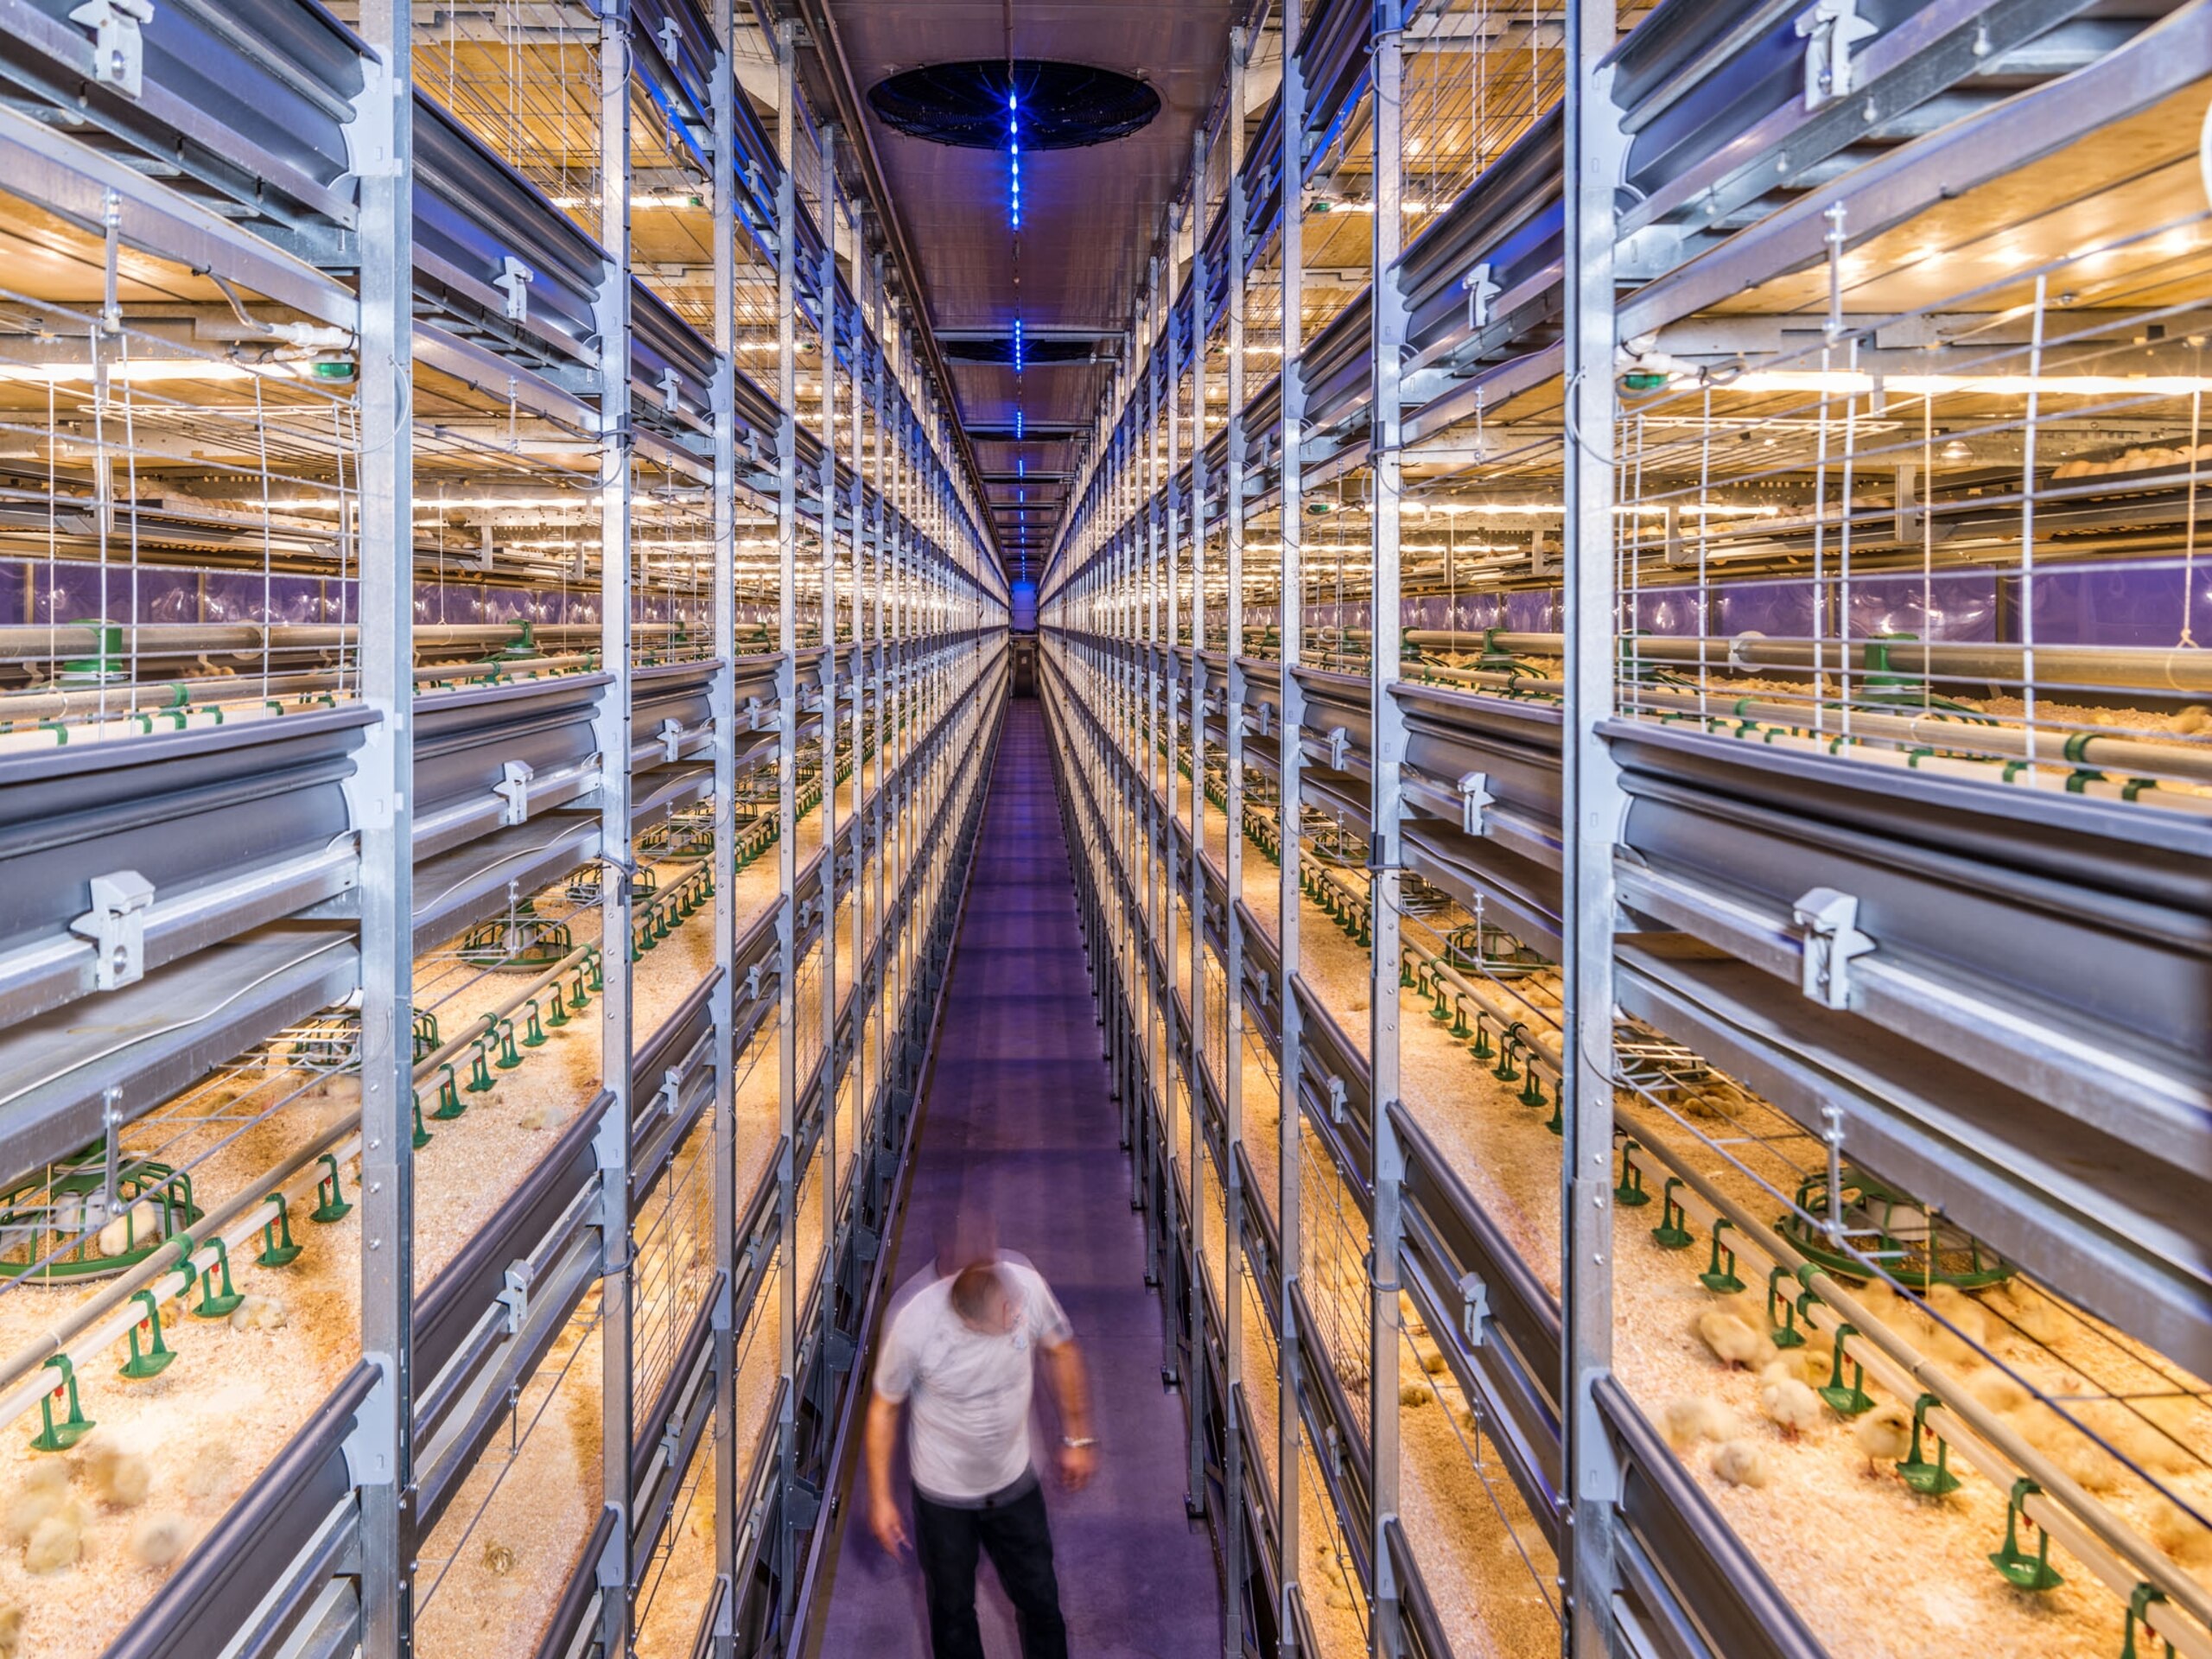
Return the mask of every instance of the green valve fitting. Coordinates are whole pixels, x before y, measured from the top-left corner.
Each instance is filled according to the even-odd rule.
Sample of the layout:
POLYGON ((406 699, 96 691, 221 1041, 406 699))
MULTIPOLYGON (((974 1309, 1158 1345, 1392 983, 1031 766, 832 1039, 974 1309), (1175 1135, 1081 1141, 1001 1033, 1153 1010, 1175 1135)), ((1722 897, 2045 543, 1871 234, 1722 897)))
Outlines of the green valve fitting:
POLYGON ((340 1173, 335 1154, 327 1153, 320 1159, 326 1173, 318 1179, 316 1192, 317 1205, 310 1213, 310 1219, 321 1224, 331 1224, 343 1218, 354 1206, 343 1198, 340 1173))
MULTIPOLYGON (((2130 1599, 2120 1659, 2139 1659, 2137 1636, 2139 1625, 2145 1637, 2156 1636, 2148 1620, 2148 1607, 2152 1602, 2166 1600, 2164 1593, 2146 1581, 2138 1583, 2130 1599)), ((2166 1659, 2171 1659, 2176 1649, 2170 1640, 2164 1643, 2166 1659)))
POLYGON ((289 1229, 288 1202, 281 1191, 272 1191, 265 1195, 264 1201, 274 1204, 276 1214, 263 1227, 263 1248, 255 1259, 258 1265, 272 1268, 282 1268, 297 1259, 303 1248, 295 1242, 289 1229))
POLYGON ((1840 1416, 1856 1416, 1872 1408, 1874 1402, 1864 1389, 1864 1366, 1855 1359, 1849 1360, 1852 1374, 1848 1384, 1844 1380, 1844 1368, 1847 1362, 1847 1338, 1859 1333, 1856 1326, 1846 1322, 1839 1325, 1835 1330, 1830 1382, 1816 1391, 1840 1416))
POLYGON ((502 1018, 498 1024, 501 1047, 494 1063, 499 1070, 512 1070, 519 1066, 524 1061, 517 1047, 512 1018, 502 1018))
POLYGON ((1651 1230, 1651 1236, 1661 1248, 1669 1250, 1685 1250, 1694 1243, 1694 1236, 1687 1227, 1686 1210, 1675 1197, 1675 1190, 1684 1184, 1680 1177, 1669 1177, 1662 1191, 1662 1213, 1659 1225, 1651 1230))
POLYGON ((413 1148, 418 1150, 428 1145, 433 1137, 424 1126, 419 1089, 412 1091, 412 1126, 410 1142, 413 1148))
POLYGON ((449 1121, 461 1116, 466 1109, 462 1101, 454 1067, 450 1062, 443 1062, 440 1068, 442 1074, 438 1092, 438 1103, 430 1116, 435 1121, 449 1121))
POLYGON ((1490 1040, 1487 1022, 1484 1014, 1478 1012, 1472 1043, 1470 1049, 1471 1055, 1480 1062, 1492 1058, 1495 1051, 1490 1040))
POLYGON ((67 1354, 54 1354, 44 1362, 46 1367, 58 1369, 62 1380, 41 1398, 42 1431, 29 1441, 31 1449, 41 1452, 64 1452, 75 1446, 96 1424, 83 1414, 73 1361, 67 1354), (54 1402, 58 1399, 67 1399, 67 1415, 59 1425, 54 1420, 54 1402))
POLYGON ((1737 1260, 1735 1253, 1723 1243, 1723 1231, 1734 1224, 1725 1217, 1715 1218, 1711 1232, 1711 1249, 1708 1268, 1699 1275, 1700 1282, 1716 1294, 1734 1294, 1745 1289, 1745 1283, 1736 1272, 1737 1260))
POLYGON ((1471 1034, 1467 1022, 1465 999, 1456 995, 1453 999, 1453 1015, 1449 1034, 1455 1039, 1465 1040, 1471 1034))
MULTIPOLYGON (((214 1264, 199 1277, 201 1296, 198 1306, 192 1310, 196 1318, 216 1319, 227 1316, 244 1300, 243 1294, 234 1290, 230 1272, 226 1245, 219 1235, 207 1241, 217 1256, 214 1264), (216 1287, 219 1278, 220 1290, 216 1287)), ((186 1260, 189 1262, 190 1248, 188 1241, 186 1260)))
POLYGON ((130 1357, 118 1370, 119 1376, 130 1380, 145 1380, 159 1375, 175 1360, 175 1353, 168 1348, 163 1338, 157 1300, 150 1288, 137 1292, 131 1300, 143 1304, 145 1311, 142 1318, 128 1329, 130 1357), (141 1332, 147 1333, 147 1344, 142 1349, 141 1332))
POLYGON ((524 1046, 534 1048, 544 1046, 548 1039, 540 1019, 540 1007, 537 999, 532 998, 527 1001, 528 1014, 525 1035, 521 1040, 524 1046))
POLYGON ((2039 1529, 2037 1554, 2030 1557, 2018 1545, 2018 1529, 2024 1517, 2024 1503, 2028 1496, 2042 1492, 2039 1484, 2024 1475, 2013 1482, 2008 1501, 2005 1535, 2002 1547, 1987 1558, 2012 1587, 2026 1592, 2043 1592, 2056 1587, 2065 1580, 2048 1562, 2049 1531, 2039 1529))
POLYGON ((1918 1397, 1914 1408, 1910 1444, 1907 1458, 1893 1465, 1909 1488, 1925 1496, 1941 1497, 1959 1488, 1961 1481, 1948 1471, 1948 1443, 1926 1428, 1925 1419, 1929 1409, 1941 1403, 1934 1394, 1923 1393, 1918 1397), (1935 1440, 1936 1458, 1932 1464, 1925 1459, 1923 1446, 1923 1433, 1935 1440))
POLYGON ((1642 1168, 1633 1159, 1632 1154, 1640 1149, 1640 1142, 1628 1138, 1622 1146, 1622 1174, 1613 1193, 1617 1205, 1624 1208, 1640 1208, 1649 1204, 1650 1196, 1643 1187, 1642 1168))
POLYGON ((474 1040, 471 1079, 465 1088, 471 1092, 486 1092, 495 1086, 495 1079, 491 1076, 488 1063, 488 1053, 482 1036, 474 1040))
POLYGON ((1805 1345, 1807 1338, 1796 1322, 1797 1300, 1782 1292, 1779 1283, 1789 1275, 1787 1268, 1777 1265, 1769 1273, 1766 1313, 1770 1326, 1769 1336, 1777 1348, 1790 1349, 1805 1345), (1783 1323, 1777 1327, 1773 1323, 1777 1302, 1782 1311, 1783 1323))
POLYGON ((569 1023, 569 1016, 563 1000, 560 982, 556 977, 548 987, 550 1004, 544 1017, 544 1026, 552 1028, 559 1028, 569 1023))
POLYGON ((1516 1096, 1521 1104, 1531 1108, 1540 1108, 1547 1103, 1541 1076, 1532 1064, 1524 1067, 1525 1079, 1523 1086, 1516 1096))

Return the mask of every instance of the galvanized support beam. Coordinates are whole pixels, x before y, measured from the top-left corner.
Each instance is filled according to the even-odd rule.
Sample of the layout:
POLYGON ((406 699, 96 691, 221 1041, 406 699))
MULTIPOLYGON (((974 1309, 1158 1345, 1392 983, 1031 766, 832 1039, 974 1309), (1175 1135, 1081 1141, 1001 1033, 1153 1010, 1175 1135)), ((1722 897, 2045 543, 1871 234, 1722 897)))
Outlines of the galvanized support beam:
POLYGON ((1226 976, 1224 1090, 1225 1116, 1224 1327, 1225 1535, 1222 1552, 1228 1567, 1224 1659, 1243 1659, 1246 1546, 1240 1403, 1243 1394, 1243 936, 1241 904, 1243 889, 1243 732, 1247 684, 1243 669, 1245 493, 1246 200, 1242 174, 1246 152, 1243 100, 1251 42, 1250 29, 1241 25, 1231 29, 1225 127, 1227 185, 1225 526, 1226 614, 1224 859, 1226 976))
POLYGON ((1281 1562, 1278 1653, 1284 1659, 1295 1656, 1302 1568, 1300 1390, 1304 1338, 1297 1317, 1302 1249, 1300 1190, 1303 1113, 1300 1096, 1301 1014, 1294 987, 1300 955, 1300 799, 1302 695, 1296 677, 1303 644, 1302 491, 1300 460, 1304 435, 1302 294, 1302 190, 1306 109, 1300 37, 1302 7, 1294 4, 1281 9, 1281 410, 1278 734, 1279 969, 1275 1001, 1279 1046, 1278 1192, 1279 1281, 1275 1324, 1279 1335, 1277 1503, 1281 1562))
POLYGON ((1402 1649, 1400 1599, 1389 1534, 1397 1519, 1401 1428, 1397 1353, 1402 1338, 1400 1274, 1403 1160, 1392 1119, 1400 1097, 1400 985, 1402 779, 1406 741, 1404 717, 1394 694, 1401 667, 1401 385, 1408 311, 1395 272, 1403 245, 1403 0, 1376 0, 1370 73, 1375 172, 1372 224, 1371 486, 1372 568, 1369 702, 1372 712, 1370 875, 1370 1139, 1374 1153, 1370 1222, 1371 1299, 1369 1336, 1370 1556, 1372 1575, 1371 1650, 1377 1659, 1395 1659, 1402 1649))
POLYGON ((1190 304, 1191 422, 1189 521, 1192 556, 1192 639, 1190 653, 1191 781, 1191 854, 1186 877, 1191 926, 1188 1052, 1189 1313, 1192 1360, 1185 1399, 1190 1453, 1186 1503, 1192 1516, 1203 1514, 1208 1389, 1203 1351, 1206 1339, 1205 1229, 1205 1101, 1203 1077, 1207 1051, 1205 902, 1205 363, 1207 349, 1205 257, 1207 140, 1203 125, 1192 134, 1190 304))
POLYGON ((736 653, 735 176, 735 83, 729 54, 735 0, 716 0, 714 20, 717 47, 712 73, 713 341, 716 353, 713 415, 713 654, 720 663, 709 705, 714 728, 714 955, 716 980, 710 1001, 714 1065, 712 1212, 714 1262, 721 1285, 711 1315, 714 1363, 714 1428, 708 1450, 715 1495, 713 1544, 718 1617, 712 1636, 712 1659, 734 1659, 735 1549, 739 1469, 736 1440, 736 1336, 734 1295, 738 1277, 736 1166, 739 1154, 735 1072, 736 875, 734 660, 736 653))
POLYGON ((598 1565, 601 1637, 610 1652, 625 1652, 630 1640, 633 1335, 629 1154, 634 1032, 631 939, 633 855, 629 767, 632 664, 631 649, 632 448, 630 400, 632 308, 629 270, 631 54, 627 4, 603 8, 599 42, 599 156, 601 206, 601 238, 611 267, 599 299, 601 607, 601 665, 608 675, 594 728, 601 760, 601 1061, 603 1085, 613 1094, 595 1147, 601 1179, 602 1501, 614 1521, 606 1555, 598 1565))
POLYGON ((819 1016, 824 1058, 822 1089, 821 1191, 823 1250, 820 1268, 820 1318, 825 1328, 832 1314, 837 1251, 835 1246, 839 1213, 837 1106, 841 1067, 836 1040, 837 1020, 837 898, 836 746, 839 727, 836 634, 837 468, 836 380, 839 334, 837 128, 825 124, 817 133, 822 248, 817 276, 819 306, 820 461, 816 487, 819 521, 819 686, 822 714, 819 726, 821 841, 820 879, 819 1016))
POLYGON ((1566 27, 1566 361, 1565 714, 1563 784, 1565 957, 1561 1093, 1563 1096, 1562 1438, 1572 1543, 1566 1567, 1567 1653, 1590 1659, 1612 1652, 1613 1546, 1621 1475, 1594 1392, 1611 1374, 1612 1326, 1612 1221, 1614 850, 1623 806, 1616 767, 1598 729, 1612 715, 1615 649, 1613 515, 1615 189, 1624 147, 1604 60, 1616 41, 1612 3, 1570 6, 1566 27))
POLYGON ((399 1659, 413 1650, 415 1506, 412 1362, 414 1289, 412 1023, 413 523, 411 508, 413 224, 411 10, 403 0, 364 0, 359 26, 374 57, 352 119, 359 158, 360 445, 358 472, 360 695, 378 720, 357 763, 363 788, 360 837, 361 1334, 363 1357, 378 1373, 349 1473, 361 1490, 361 1651, 366 1659, 399 1659))
POLYGON ((773 1554, 778 1612, 781 1626, 790 1628, 796 1589, 796 1540, 791 1522, 798 1480, 796 1426, 798 1364, 797 1176, 798 1033, 796 784, 799 655, 796 588, 798 526, 797 517, 797 152, 796 23, 787 19, 775 26, 775 54, 778 79, 776 225, 778 387, 777 524, 779 599, 778 769, 778 1014, 779 1142, 776 1167, 778 1231, 777 1327, 779 1387, 776 1417, 778 1521, 773 1554))

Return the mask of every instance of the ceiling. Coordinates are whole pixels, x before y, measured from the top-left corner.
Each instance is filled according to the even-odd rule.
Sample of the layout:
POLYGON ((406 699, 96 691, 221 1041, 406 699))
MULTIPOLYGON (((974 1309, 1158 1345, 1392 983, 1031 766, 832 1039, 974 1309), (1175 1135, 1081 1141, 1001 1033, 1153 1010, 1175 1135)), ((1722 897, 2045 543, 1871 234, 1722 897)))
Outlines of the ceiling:
POLYGON ((1189 177, 1192 133, 1222 86, 1235 0, 830 0, 829 9, 853 83, 853 105, 867 111, 867 90, 886 76, 926 64, 1007 57, 1015 58, 1058 60, 1111 69, 1141 79, 1162 100, 1159 117, 1135 135, 1094 147, 1023 153, 1019 302, 1026 340, 1077 335, 1104 340, 1096 359, 1028 366, 1018 380, 1009 365, 970 361, 976 337, 1006 338, 1016 312, 1016 243, 1009 221, 1008 156, 1002 151, 949 147, 902 134, 867 113, 868 137, 917 264, 924 302, 947 353, 962 423, 970 430, 1012 578, 1039 572, 1078 454, 1070 433, 1085 427, 1113 366, 1107 355, 1128 317, 1165 205, 1189 177), (1012 442, 1018 397, 1024 441, 1012 442))

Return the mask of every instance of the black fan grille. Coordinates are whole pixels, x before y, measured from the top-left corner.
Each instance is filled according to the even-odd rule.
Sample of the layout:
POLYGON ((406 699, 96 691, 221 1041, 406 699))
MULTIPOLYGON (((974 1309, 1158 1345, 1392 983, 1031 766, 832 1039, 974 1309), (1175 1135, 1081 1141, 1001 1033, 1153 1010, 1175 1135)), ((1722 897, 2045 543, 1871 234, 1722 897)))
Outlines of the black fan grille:
MULTIPOLYGON (((1020 94, 1020 139, 1026 149, 1049 149, 1083 147, 1116 140, 1139 130, 1154 118, 1161 107, 1158 95, 1141 80, 1105 69, 1051 60, 1014 60, 1012 83, 1020 94)), ((992 149, 1004 149, 1007 136, 1008 66, 1004 60, 971 60, 928 66, 887 77, 868 91, 868 102, 880 120, 904 134, 948 145, 992 149)))

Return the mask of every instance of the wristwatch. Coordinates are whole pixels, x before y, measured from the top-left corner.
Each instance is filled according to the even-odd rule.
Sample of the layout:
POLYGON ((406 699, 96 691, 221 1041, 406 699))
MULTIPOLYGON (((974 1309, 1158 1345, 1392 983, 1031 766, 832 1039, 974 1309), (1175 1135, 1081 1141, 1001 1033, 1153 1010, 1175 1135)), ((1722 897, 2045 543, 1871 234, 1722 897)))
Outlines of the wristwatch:
POLYGON ((1094 1447, 1096 1444, 1096 1437, 1076 1437, 1063 1435, 1062 1445, 1068 1449, 1078 1450, 1094 1447))

